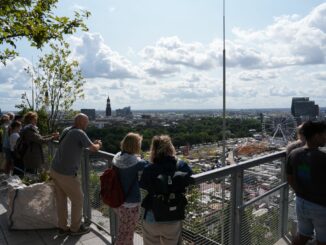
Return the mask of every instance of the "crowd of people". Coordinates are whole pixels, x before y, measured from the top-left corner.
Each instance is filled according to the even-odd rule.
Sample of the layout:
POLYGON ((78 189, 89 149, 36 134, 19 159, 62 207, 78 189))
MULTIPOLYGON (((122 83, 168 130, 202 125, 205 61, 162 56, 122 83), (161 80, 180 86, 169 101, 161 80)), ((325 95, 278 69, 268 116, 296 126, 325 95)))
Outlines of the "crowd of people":
POLYGON ((27 173, 36 174, 44 167, 45 162, 42 145, 52 140, 58 139, 60 133, 56 132, 50 135, 43 136, 41 135, 37 126, 38 116, 36 112, 29 111, 22 117, 16 118, 14 113, 9 112, 9 113, 2 115, 0 120, 1 138, 1 162, 3 166, 0 166, 1 170, 7 174, 15 174, 22 176, 27 173), (23 140, 25 148, 24 151, 24 155, 20 159, 15 153, 15 148, 19 140, 23 140))
MULTIPOLYGON (((120 245, 133 244, 133 236, 139 216, 140 205, 144 207, 145 213, 143 219, 144 245, 159 244, 180 244, 182 227, 181 222, 184 216, 184 208, 187 202, 182 199, 186 184, 181 184, 180 178, 190 180, 192 170, 185 162, 177 159, 175 149, 169 136, 163 135, 153 137, 150 152, 150 160, 148 161, 140 158, 142 138, 139 134, 130 132, 121 140, 120 151, 113 157, 112 164, 118 169, 121 185, 126 198, 120 207, 114 209, 118 218, 118 231, 115 244, 120 245), (179 204, 172 213, 175 217, 162 221, 158 213, 164 213, 163 209, 157 212, 153 203, 157 197, 161 198, 165 195, 169 200, 176 201, 182 200, 181 209, 179 204), (162 186, 167 190, 172 187, 171 182, 181 185, 174 197, 169 191, 156 193, 154 186, 158 185, 162 190, 162 186), (142 204, 140 188, 147 190, 147 195, 142 204), (161 181, 161 176, 169 176, 167 182, 161 181), (174 176, 178 172, 183 174, 174 176)), ((90 226, 82 222, 83 199, 83 193, 77 173, 81 163, 82 151, 86 148, 94 152, 98 151, 102 146, 101 140, 97 139, 93 141, 88 137, 85 131, 89 122, 87 115, 80 113, 75 116, 73 125, 64 129, 60 135, 56 132, 48 136, 42 136, 37 127, 37 113, 29 112, 24 115, 23 120, 15 120, 14 115, 9 113, 1 117, 2 139, 2 149, 5 155, 5 173, 22 175, 26 173, 38 174, 44 163, 44 157, 41 145, 51 140, 59 140, 59 145, 51 164, 50 175, 54 183, 56 200, 58 223, 58 235, 81 235, 90 231, 90 226), (15 157, 14 150, 19 138, 27 145, 26 151, 20 161, 15 157), (68 225, 68 198, 71 203, 71 221, 68 225)))
MULTIPOLYGON (((182 244, 182 220, 185 214, 181 212, 174 212, 171 218, 159 201, 165 196, 176 200, 182 200, 186 185, 179 183, 179 187, 173 187, 173 194, 170 185, 177 172, 184 176, 191 177, 192 169, 184 161, 177 159, 175 149, 169 136, 165 135, 154 136, 151 144, 149 161, 140 158, 142 139, 142 135, 130 132, 122 139, 120 147, 121 151, 114 156, 112 163, 118 170, 121 184, 125 197, 124 203, 119 207, 114 209, 118 218, 118 231, 115 244, 120 245, 133 244, 133 236, 139 216, 140 205, 144 208, 143 225, 143 240, 145 245, 158 244, 182 244), (147 196, 141 201, 140 188, 146 190, 147 196)), ((90 228, 82 222, 83 194, 80 182, 77 173, 81 163, 82 151, 86 148, 94 152, 98 151, 102 146, 101 140, 97 139, 92 141, 85 132, 89 122, 88 117, 81 113, 76 115, 73 125, 64 129, 60 137, 58 131, 46 136, 42 136, 37 127, 38 115, 34 112, 27 112, 22 119, 17 120, 12 112, 1 116, 1 148, 5 173, 21 175, 28 173, 37 174, 45 162, 42 148, 42 144, 59 139, 59 145, 50 168, 50 175, 55 185, 59 235, 80 235, 89 232, 90 228), (26 151, 22 158, 18 159, 14 153, 19 139, 26 143, 26 151), (68 197, 71 202, 71 221, 68 225, 68 197)), ((298 127, 297 134, 298 140, 287 147, 287 158, 286 171, 289 184, 296 193, 296 209, 298 224, 298 231, 291 244, 304 244, 314 237, 319 245, 326 244, 326 191, 323 180, 326 169, 326 152, 319 149, 326 145, 326 122, 317 122, 307 121, 298 127)), ((175 206, 186 205, 186 199, 181 203, 175 206)))
MULTIPOLYGON (((179 161, 176 157, 176 152, 169 136, 156 136, 153 138, 150 152, 150 162, 140 158, 142 136, 136 133, 128 133, 122 140, 120 145, 121 151, 116 154, 111 163, 118 168, 120 180, 125 197, 124 203, 119 207, 114 209, 118 218, 118 231, 115 245, 122 245, 133 244, 133 236, 139 216, 139 211, 141 203, 140 187, 148 192, 147 197, 153 197, 153 193, 152 188, 155 184, 155 179, 158 175, 168 173, 179 171, 184 172, 189 178, 192 172, 188 165, 184 161, 179 161), (139 172, 142 172, 142 174, 139 181, 139 172)), ((50 174, 55 183, 57 204, 59 235, 79 235, 89 232, 90 228, 86 225, 82 223, 82 215, 83 195, 80 183, 77 177, 77 173, 81 160, 81 152, 84 148, 88 148, 92 151, 97 151, 101 148, 102 144, 101 140, 96 140, 92 142, 85 133, 88 123, 88 117, 83 114, 79 114, 75 117, 74 126, 64 129, 59 141, 59 147, 52 162, 51 170, 50 174), (71 202, 71 221, 70 228, 68 225, 67 197, 71 202)), ((181 239, 181 219, 169 220, 162 222, 157 222, 152 210, 153 206, 147 204, 142 206, 145 208, 145 214, 143 225, 144 234, 143 237, 145 245, 156 244, 178 244, 181 239)))

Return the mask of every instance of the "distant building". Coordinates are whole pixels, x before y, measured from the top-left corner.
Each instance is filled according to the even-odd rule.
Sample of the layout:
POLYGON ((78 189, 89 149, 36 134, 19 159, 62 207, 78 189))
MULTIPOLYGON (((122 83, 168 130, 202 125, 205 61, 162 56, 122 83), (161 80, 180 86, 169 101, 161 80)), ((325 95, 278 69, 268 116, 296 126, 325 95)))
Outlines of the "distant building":
POLYGON ((92 121, 96 119, 96 113, 95 109, 81 109, 81 113, 83 113, 87 115, 89 119, 90 120, 92 121))
POLYGON ((125 107, 121 109, 117 109, 116 112, 116 116, 125 117, 132 117, 133 115, 131 111, 130 105, 129 107, 125 107))
POLYGON ((151 119, 151 115, 142 114, 141 117, 143 119, 151 119))
POLYGON ((311 119, 314 119, 319 116, 319 106, 315 104, 315 102, 309 100, 309 97, 296 97, 292 98, 291 112, 294 117, 302 119, 303 121, 311 119))
POLYGON ((108 117, 112 115, 111 107, 110 103, 110 99, 108 95, 106 107, 106 116, 108 117))

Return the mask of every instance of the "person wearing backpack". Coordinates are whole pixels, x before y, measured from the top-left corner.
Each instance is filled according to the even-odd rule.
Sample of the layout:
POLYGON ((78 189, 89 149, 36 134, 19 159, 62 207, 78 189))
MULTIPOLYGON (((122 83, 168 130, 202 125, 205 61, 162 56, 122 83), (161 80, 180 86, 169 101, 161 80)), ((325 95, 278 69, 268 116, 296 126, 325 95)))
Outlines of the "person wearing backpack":
POLYGON ((140 182, 140 187, 148 192, 141 205, 145 210, 143 224, 143 237, 144 245, 158 244, 167 245, 174 245, 182 243, 182 221, 185 215, 185 209, 187 202, 184 194, 185 188, 190 182, 190 176, 193 174, 191 168, 183 161, 177 159, 175 149, 169 136, 165 135, 154 136, 152 140, 150 152, 150 158, 151 164, 145 167, 140 182))
POLYGON ((139 171, 142 171, 147 163, 145 160, 141 160, 139 156, 141 149, 142 136, 136 133, 128 133, 121 142, 120 148, 122 152, 118 152, 114 157, 112 162, 114 167, 118 168, 118 173, 125 200, 121 206, 115 209, 118 217, 118 233, 115 245, 133 245, 133 236, 139 215, 139 211, 141 198, 138 181, 138 175, 139 171))

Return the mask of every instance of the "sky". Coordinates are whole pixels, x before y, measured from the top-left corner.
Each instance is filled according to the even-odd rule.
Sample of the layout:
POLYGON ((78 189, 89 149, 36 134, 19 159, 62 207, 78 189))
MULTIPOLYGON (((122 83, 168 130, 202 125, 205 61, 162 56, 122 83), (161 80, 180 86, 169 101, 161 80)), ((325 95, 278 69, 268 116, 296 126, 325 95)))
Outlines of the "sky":
MULTIPOLYGON (((77 101, 74 105, 74 109, 89 108, 104 110, 109 95, 113 109, 129 106, 133 109, 221 109, 223 90, 222 62, 223 48, 223 0, 201 0, 99 0, 95 1, 79 0, 60 0, 56 14, 71 16, 75 10, 84 9, 88 10, 93 14, 86 22, 90 32, 78 32, 67 38, 72 51, 71 59, 78 60, 86 82, 84 86, 85 98, 77 101)), ((326 2, 310 0, 253 0, 247 1, 225 0, 226 42, 226 107, 230 109, 265 108, 290 108, 292 97, 309 97, 322 107, 326 107, 326 2)), ((39 56, 46 53, 48 49, 38 50, 31 48, 25 40, 18 43, 19 57, 4 66, 0 64, 0 107, 3 111, 15 110, 15 105, 20 103, 22 93, 31 91, 31 81, 24 68, 37 62, 39 56)))

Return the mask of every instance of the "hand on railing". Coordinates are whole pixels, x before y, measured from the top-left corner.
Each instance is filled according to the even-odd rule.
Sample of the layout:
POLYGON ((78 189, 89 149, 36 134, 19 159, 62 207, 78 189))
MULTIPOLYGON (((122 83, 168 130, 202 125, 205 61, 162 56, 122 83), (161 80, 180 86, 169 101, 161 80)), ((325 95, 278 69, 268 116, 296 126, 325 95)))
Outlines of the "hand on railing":
POLYGON ((100 140, 96 140, 95 139, 94 144, 99 144, 100 148, 102 147, 102 141, 100 140))
POLYGON ((52 135, 52 140, 58 140, 60 136, 60 133, 58 132, 53 132, 52 135))

